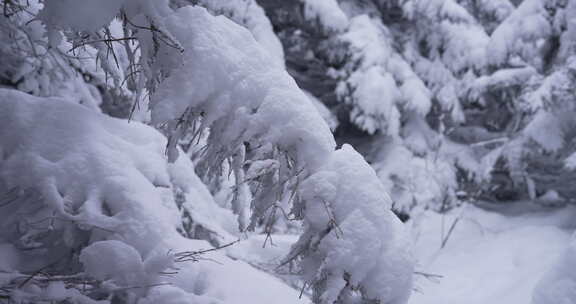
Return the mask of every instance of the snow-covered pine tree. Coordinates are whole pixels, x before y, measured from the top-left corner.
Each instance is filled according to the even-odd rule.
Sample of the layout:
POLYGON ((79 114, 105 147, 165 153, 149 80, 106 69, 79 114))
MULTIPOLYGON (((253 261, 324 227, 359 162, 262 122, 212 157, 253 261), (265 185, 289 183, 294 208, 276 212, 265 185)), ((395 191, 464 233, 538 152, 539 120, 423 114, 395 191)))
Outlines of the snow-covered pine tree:
POLYGON ((358 148, 367 156, 392 194, 397 210, 405 212, 418 205, 442 209, 454 204, 458 173, 462 171, 472 175, 479 167, 468 148, 447 136, 464 121, 461 93, 464 82, 477 77, 483 66, 484 48, 489 38, 482 27, 466 9, 454 1, 295 1, 291 5, 261 0, 261 4, 267 11, 285 46, 288 68, 303 87, 312 92, 337 114, 340 121, 335 133, 340 141, 358 143, 358 148))
POLYGON ((457 203, 456 192, 462 194, 460 198, 476 200, 479 196, 496 202, 543 195, 555 187, 563 192, 564 199, 570 197, 562 180, 571 181, 571 169, 561 169, 563 178, 555 178, 549 174, 563 167, 562 161, 572 152, 568 121, 562 114, 571 113, 569 92, 571 87, 570 58, 573 53, 570 37, 570 1, 460 1, 446 0, 424 1, 413 0, 399 1, 296 1, 288 3, 260 0, 285 47, 288 69, 300 84, 324 102, 338 116, 339 126, 334 133, 338 141, 353 143, 368 158, 391 193, 397 210, 405 212, 416 206, 444 209, 457 203), (549 106, 549 101, 563 98, 564 102, 553 102, 555 109, 549 106))
POLYGON ((572 196, 568 186, 573 180, 571 170, 565 167, 563 162, 574 148, 571 143, 574 139, 571 130, 572 119, 566 116, 573 112, 574 100, 571 93, 574 87, 574 79, 571 72, 574 53, 571 40, 572 1, 523 1, 492 33, 487 53, 487 72, 470 85, 471 98, 479 102, 481 126, 501 139, 499 144, 493 146, 487 157, 496 161, 495 165, 507 181, 496 194, 501 193, 506 199, 529 198, 534 199, 542 195, 542 202, 564 202, 572 196))
MULTIPOLYGON (((304 232, 284 262, 299 265, 317 303, 351 303, 359 301, 405 303, 411 291, 413 265, 408 238, 399 220, 389 211, 390 203, 376 174, 350 145, 337 149, 328 127, 310 101, 286 73, 273 52, 254 39, 261 23, 249 21, 264 18, 257 7, 235 23, 224 17, 215 17, 201 7, 182 6, 182 2, 134 0, 116 1, 3 1, 7 26, 0 31, 10 38, 14 28, 28 50, 42 50, 38 66, 45 68, 43 60, 55 57, 76 73, 44 76, 39 69, 22 77, 7 78, 12 89, 21 81, 42 79, 42 89, 73 81, 79 71, 102 68, 101 90, 112 88, 128 91, 127 96, 136 101, 133 111, 138 119, 158 128, 163 134, 144 124, 109 118, 94 107, 83 107, 81 98, 53 98, 54 93, 30 91, 41 98, 11 89, 0 90, 0 191, 5 194, 3 207, 0 253, 8 258, 1 270, 8 271, 2 295, 21 302, 73 300, 77 302, 183 303, 279 302, 270 296, 283 288, 273 281, 262 294, 255 290, 266 276, 218 253, 208 252, 225 267, 215 268, 198 261, 207 243, 226 244, 235 233, 231 212, 218 206, 193 169, 207 181, 220 178, 226 163, 238 182, 251 184, 251 219, 246 226, 253 229, 258 220, 289 206, 291 215, 304 223, 304 232), (199 139, 205 143, 194 166, 182 151, 181 142, 194 143, 199 139), (74 70, 74 50, 82 50, 86 64, 74 70), (32 273, 37 276, 39 268, 43 274, 39 280, 25 279, 32 273), (254 285, 239 284, 239 273, 254 285), (236 299, 236 295, 254 295, 254 299, 236 299), (24 40, 32 32, 36 40, 24 40)), ((204 2, 214 11, 220 10, 234 19, 234 10, 256 2, 239 1, 239 6, 204 2)), ((7 49, 16 64, 27 61, 19 57, 18 50, 7 49)), ((92 79, 88 72, 77 80, 85 87, 92 79)), ((245 206, 235 205, 234 211, 241 216, 245 206)))

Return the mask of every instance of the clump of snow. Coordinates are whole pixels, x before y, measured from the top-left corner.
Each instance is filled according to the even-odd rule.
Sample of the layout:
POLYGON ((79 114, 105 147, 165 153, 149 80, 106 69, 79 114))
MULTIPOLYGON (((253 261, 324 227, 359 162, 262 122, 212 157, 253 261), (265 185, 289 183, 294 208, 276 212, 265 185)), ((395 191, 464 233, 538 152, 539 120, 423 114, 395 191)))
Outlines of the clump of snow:
POLYGON ((424 83, 415 73, 406 61, 397 59, 390 62, 390 68, 395 77, 401 84, 400 88, 401 94, 401 101, 403 102, 404 108, 413 111, 418 114, 424 116, 429 112, 432 106, 431 93, 424 83))
POLYGON ((547 206, 551 207, 557 205, 562 205, 564 199, 557 191, 553 190, 547 190, 546 192, 537 198, 536 202, 537 202, 545 206, 547 206))
POLYGON ((566 108, 570 105, 569 101, 571 97, 573 72, 576 70, 576 57, 569 57, 562 68, 555 71, 544 78, 544 79, 537 82, 538 86, 535 90, 531 90, 523 96, 526 102, 526 106, 530 111, 547 110, 554 108, 566 108))
POLYGON ((520 85, 529 81, 531 77, 537 75, 536 70, 532 67, 528 66, 528 67, 505 69, 501 69, 490 75, 481 76, 473 81, 470 86, 469 93, 473 99, 481 98, 483 94, 492 90, 504 89, 510 87, 520 85))
POLYGON ((310 93, 306 91, 304 91, 309 99, 315 107, 316 109, 324 120, 328 125, 331 131, 333 131, 338 127, 339 123, 337 119, 335 114, 331 112, 331 110, 322 103, 322 101, 317 98, 310 93))
POLYGON ((303 164, 314 167, 320 163, 321 156, 334 149, 335 144, 328 127, 322 120, 304 94, 297 87, 293 79, 282 69, 277 67, 271 68, 268 63, 271 59, 269 54, 263 51, 248 31, 221 17, 213 17, 201 8, 183 7, 166 20, 166 25, 184 47, 183 62, 159 87, 152 97, 152 117, 154 123, 161 123, 180 117, 188 107, 194 112, 202 112, 206 113, 202 124, 224 129, 218 136, 219 143, 210 143, 215 149, 219 145, 227 145, 254 138, 276 143, 287 151, 292 151, 303 164))
POLYGON ((564 160, 564 164, 566 168, 573 170, 576 169, 576 152, 570 155, 564 160))
POLYGON ((423 138, 424 143, 406 142, 412 146, 410 150, 406 147, 387 140, 379 141, 383 147, 375 156, 373 167, 393 198, 395 210, 406 212, 417 206, 424 206, 436 210, 444 208, 445 200, 451 198, 451 191, 457 187, 454 165, 462 163, 472 167, 466 160, 466 149, 446 143, 441 151, 442 155, 431 153, 417 157, 412 150, 426 150, 426 147, 413 147, 417 145, 427 145, 423 138))
POLYGON ((243 1, 217 0, 202 0, 198 3, 216 13, 224 14, 232 20, 250 30, 256 40, 276 59, 275 62, 281 66, 284 66, 284 53, 282 44, 274 32, 272 26, 263 9, 255 0, 243 1))
POLYGON ((137 250, 129 245, 123 242, 115 240, 107 240, 93 243, 87 247, 83 249, 79 257, 80 262, 83 264, 85 272, 93 278, 103 281, 111 280, 121 286, 134 286, 147 283, 145 278, 144 269, 141 256, 137 250))
POLYGON ((513 4, 508 0, 495 1, 489 0, 480 0, 480 6, 484 13, 486 13, 490 16, 495 16, 496 20, 500 22, 504 20, 512 13, 515 8, 513 4))
POLYGON ((548 151, 556 151, 564 146, 565 138, 564 133, 564 129, 561 122, 563 122, 555 115, 547 111, 538 111, 530 122, 525 128, 524 132, 528 137, 536 142, 541 146, 548 151))
POLYGON ((324 167, 304 181, 300 192, 305 202, 305 232, 292 249, 292 254, 303 255, 304 275, 305 280, 315 285, 319 292, 315 293, 316 302, 332 303, 338 299, 347 299, 353 289, 357 288, 363 299, 385 301, 391 303, 405 303, 410 294, 409 287, 412 283, 412 257, 409 250, 410 244, 400 221, 389 210, 391 203, 374 172, 348 144, 333 154, 324 167), (311 254, 301 253, 315 248, 311 254))
POLYGON ((299 0, 304 2, 304 14, 306 19, 315 20, 327 31, 344 31, 348 26, 349 22, 348 18, 336 0, 299 0))
MULTIPOLYGON (((552 29, 551 25, 547 17, 547 13, 545 5, 547 1, 537 0, 526 0, 521 3, 495 30, 491 36, 490 41, 487 47, 487 60, 489 64, 498 65, 505 63, 511 56, 518 55, 528 61, 534 60, 540 57, 535 53, 538 51, 537 42, 551 33, 552 29)), ((534 63, 539 64, 539 62, 534 63)))
POLYGON ((350 22, 350 26, 348 30, 340 36, 340 39, 345 42, 350 44, 353 49, 358 52, 354 52, 355 60, 359 61, 362 67, 369 67, 373 65, 384 64, 389 60, 393 51, 390 42, 386 36, 389 34, 384 26, 380 23, 374 21, 367 15, 360 15, 352 18, 350 22))
POLYGON ((430 93, 424 84, 416 75, 408 63, 403 60, 393 49, 388 29, 380 22, 366 15, 359 15, 352 18, 348 30, 337 37, 338 41, 348 45, 351 62, 348 67, 349 71, 345 71, 345 77, 338 83, 337 92, 339 98, 352 107, 350 118, 357 126, 371 134, 380 131, 388 135, 397 136, 400 128, 400 106, 423 115, 427 114, 431 106, 430 93))
POLYGON ((431 59, 441 59, 448 69, 453 72, 459 72, 469 68, 477 68, 482 67, 485 60, 485 48, 489 39, 483 28, 479 25, 468 11, 456 1, 452 0, 416 0, 412 2, 413 4, 413 18, 422 25, 421 39, 426 42, 431 49, 431 59))
POLYGON ((354 89, 351 97, 347 99, 353 106, 350 116, 351 120, 369 133, 372 134, 379 130, 383 130, 386 134, 398 134, 400 115, 394 104, 399 100, 400 93, 392 76, 386 72, 383 76, 380 66, 373 66, 365 71, 357 71, 350 76, 346 81, 339 84, 338 93, 344 95, 347 88, 353 87, 354 89))

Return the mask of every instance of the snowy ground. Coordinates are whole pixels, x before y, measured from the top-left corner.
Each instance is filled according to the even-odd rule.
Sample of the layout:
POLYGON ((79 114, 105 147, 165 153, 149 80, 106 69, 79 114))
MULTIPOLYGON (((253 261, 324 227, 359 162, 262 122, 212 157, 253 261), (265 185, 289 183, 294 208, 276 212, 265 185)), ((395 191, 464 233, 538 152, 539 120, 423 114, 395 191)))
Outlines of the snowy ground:
MULTIPOLYGON (((445 216, 429 212, 422 213, 411 225, 415 240, 416 253, 419 263, 415 289, 409 304, 526 304, 531 302, 533 288, 543 275, 569 243, 568 239, 576 227, 572 219, 576 217, 576 207, 539 211, 536 206, 532 212, 516 212, 516 205, 525 211, 527 202, 509 205, 495 213, 471 206, 456 210, 445 216), (456 218, 459 218, 443 249, 439 249, 456 218)), ((273 236, 274 245, 267 244, 263 249, 265 237, 258 234, 230 248, 227 253, 232 258, 243 260, 260 269, 273 271, 297 236, 285 235, 273 236)), ((287 283, 298 289, 296 276, 279 275, 287 283)))
POLYGON ((439 214, 425 213, 413 224, 416 240, 416 252, 419 262, 418 271, 443 276, 436 278, 419 276, 410 304, 525 304, 531 302, 533 288, 544 273, 567 246, 568 240, 576 225, 572 220, 576 214, 576 208, 572 207, 549 211, 515 212, 516 207, 512 205, 502 212, 494 213, 470 206, 453 212, 444 218, 439 214), (447 235, 454 220, 460 217, 444 248, 440 249, 442 234, 447 235))
POLYGON ((297 274, 291 273, 288 267, 277 267, 282 264, 282 260, 290 250, 291 245, 297 241, 298 235, 274 235, 271 240, 267 240, 265 235, 254 235, 234 246, 229 247, 227 251, 227 255, 232 258, 244 261, 256 268, 273 274, 287 284, 292 287, 300 293, 302 291, 302 295, 289 299, 283 298, 288 302, 305 304, 310 303, 309 294, 306 290, 302 290, 302 284, 297 274))

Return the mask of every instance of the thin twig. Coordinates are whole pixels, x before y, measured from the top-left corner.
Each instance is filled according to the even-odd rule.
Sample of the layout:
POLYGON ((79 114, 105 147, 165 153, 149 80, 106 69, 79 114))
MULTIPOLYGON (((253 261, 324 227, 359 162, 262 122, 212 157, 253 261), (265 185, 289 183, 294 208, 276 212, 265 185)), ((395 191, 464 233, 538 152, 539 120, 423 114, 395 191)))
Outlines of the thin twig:
POLYGON ((461 218, 460 216, 455 219, 450 227, 446 236, 443 240, 441 246, 441 248, 444 248, 446 245, 449 239, 457 224, 460 220, 461 218))
POLYGON ((239 239, 232 242, 216 247, 208 249, 195 251, 188 251, 177 253, 175 255, 175 261, 177 262, 196 261, 198 260, 198 256, 206 253, 215 251, 223 249, 231 246, 241 241, 239 239))

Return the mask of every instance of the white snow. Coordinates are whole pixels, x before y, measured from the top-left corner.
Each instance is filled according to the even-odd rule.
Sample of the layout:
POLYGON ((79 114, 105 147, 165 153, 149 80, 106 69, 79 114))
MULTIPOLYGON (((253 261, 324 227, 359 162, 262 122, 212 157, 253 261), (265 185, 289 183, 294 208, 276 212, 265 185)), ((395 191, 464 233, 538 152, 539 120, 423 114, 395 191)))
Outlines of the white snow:
MULTIPOLYGON (((454 160, 448 160, 433 153, 420 157, 416 157, 413 152, 406 147, 402 146, 386 141, 380 141, 383 147, 374 160, 374 168, 380 178, 388 189, 390 194, 394 201, 394 206, 396 210, 401 210, 408 211, 418 203, 422 206, 426 206, 438 210, 445 195, 450 195, 446 191, 455 187, 455 173, 451 164, 454 160)), ((459 151, 455 156, 463 155, 465 151, 459 151)), ((408 142, 408 144, 413 146, 418 143, 408 142)), ((430 138, 419 138, 424 141, 430 138)), ((416 150, 416 147, 410 148, 416 150)))
POLYGON ((381 67, 377 66, 373 66, 364 71, 358 71, 354 73, 345 82, 341 82, 336 92, 342 92, 349 87, 355 87, 350 103, 354 106, 350 114, 350 119, 369 133, 372 134, 379 130, 383 131, 387 134, 397 134, 399 126, 399 115, 395 106, 400 97, 400 93, 392 76, 388 73, 383 72, 381 67))
POLYGON ((330 157, 324 167, 303 182, 300 192, 306 204, 306 230, 292 250, 293 254, 305 249, 312 245, 318 249, 313 255, 304 256, 304 277, 306 281, 321 282, 322 289, 318 297, 330 304, 339 297, 346 297, 350 287, 346 285, 345 274, 349 276, 349 281, 352 286, 361 286, 362 296, 366 299, 383 299, 391 303, 404 303, 409 296, 412 279, 412 268, 413 262, 410 250, 411 245, 401 222, 389 210, 391 202, 375 173, 349 145, 345 145, 330 157), (320 232, 331 227, 327 234, 320 232), (319 232, 321 237, 315 237, 319 232))
POLYGON ((198 112, 206 112, 203 122, 207 126, 214 123, 224 130, 219 140, 222 145, 239 142, 243 139, 255 138, 275 143, 294 153, 300 161, 313 168, 321 162, 322 157, 334 149, 335 144, 328 127, 308 100, 303 92, 298 89, 293 79, 279 66, 270 66, 271 56, 263 51, 248 31, 221 17, 213 17, 201 8, 183 7, 172 16, 166 19, 167 26, 184 47, 185 51, 182 63, 160 86, 152 97, 152 117, 154 123, 162 123, 179 117, 189 107, 198 112), (230 124, 232 117, 235 122, 230 124))
POLYGON ((429 92, 421 81, 419 81, 410 67, 392 48, 388 30, 381 22, 367 15, 363 14, 352 18, 348 30, 340 35, 338 39, 350 46, 349 52, 352 59, 351 71, 345 71, 347 76, 339 82, 336 91, 340 99, 352 106, 350 113, 350 120, 369 134, 373 134, 379 131, 392 136, 397 136, 400 128, 400 115, 398 107, 401 103, 421 113, 428 111, 430 107, 429 92))
POLYGON ((529 81, 531 77, 537 75, 536 70, 532 67, 528 66, 528 67, 504 69, 501 69, 492 74, 479 77, 470 83, 469 93, 473 99, 478 99, 485 93, 491 90, 505 89, 505 88, 523 84, 529 81))
POLYGON ((360 62, 361 67, 366 68, 374 65, 385 64, 391 56, 392 52, 392 48, 387 36, 388 33, 386 28, 380 23, 373 20, 367 15, 354 16, 350 21, 350 26, 348 30, 340 36, 340 39, 350 44, 353 49, 357 51, 353 53, 354 59, 360 62))
MULTIPOLYGON (((129 298, 144 302, 247 303, 295 303, 299 292, 240 261, 234 261, 218 252, 193 253, 211 247, 206 241, 186 239, 177 232, 182 229, 184 212, 189 211, 193 222, 211 235, 202 238, 221 245, 239 232, 230 226, 232 215, 218 206, 195 174, 191 162, 178 159, 177 141, 182 136, 176 121, 185 114, 197 114, 204 129, 209 129, 206 153, 222 163, 246 144, 280 152, 276 159, 249 159, 255 165, 246 177, 270 175, 289 166, 293 173, 288 181, 273 180, 263 194, 292 206, 304 223, 304 231, 287 260, 295 258, 313 289, 314 297, 327 300, 356 295, 370 300, 404 304, 411 290, 413 265, 409 239, 402 224, 393 214, 381 183, 374 172, 357 152, 347 145, 338 150, 328 127, 307 97, 282 67, 274 63, 273 55, 263 49, 248 30, 221 16, 216 18, 203 8, 187 6, 173 11, 166 1, 141 1, 125 0, 122 10, 139 44, 139 66, 142 70, 138 80, 137 95, 149 90, 152 122, 170 135, 169 140, 149 126, 114 119, 61 99, 35 97, 13 90, 0 90, 0 156, 0 191, 15 189, 33 196, 20 198, 18 204, 9 205, 9 214, 22 212, 23 217, 1 217, 0 239, 14 240, 31 250, 43 248, 54 241, 49 257, 35 253, 17 266, 32 269, 45 265, 54 257, 79 251, 81 264, 72 269, 102 281, 102 287, 112 292, 125 291, 129 298), (154 24, 154 30, 143 30, 134 24, 154 24), (179 261, 184 251, 191 253, 190 261, 179 261), (30 221, 43 223, 39 226, 26 226, 30 221), (292 186, 295 198, 285 194, 292 186), (99 266, 100 257, 106 261, 106 266, 99 266), (338 188, 337 195, 326 191, 338 188), (177 273, 166 275, 176 268, 177 273)), ((52 19, 60 7, 48 5, 43 10, 50 37, 57 36, 59 30, 90 31, 107 24, 88 22, 87 29, 66 18, 60 23, 52 19)), ((107 22, 116 7, 107 6, 92 19, 107 22)), ((29 298, 42 293, 45 287, 31 284, 29 298)), ((241 157, 236 164, 239 168, 249 162, 241 157)), ((253 205, 269 203, 259 197, 253 205)), ((51 290, 64 292, 60 286, 47 287, 51 290)), ((261 215, 254 209, 253 222, 261 215)))
MULTIPOLYGON (((79 259, 83 265, 86 273, 96 279, 103 281, 111 280, 121 286, 136 286, 140 284, 147 285, 148 283, 145 277, 144 268, 140 254, 136 249, 123 242, 114 240, 96 242, 83 249, 79 259), (106 263, 101 262, 106 261, 106 263)), ((165 269, 165 268, 159 270, 161 271, 165 269)))
MULTIPOLYGON (((191 186, 201 194, 203 185, 195 182, 194 171, 187 161, 168 165, 164 152, 166 139, 152 128, 135 122, 130 123, 98 114, 78 105, 55 99, 38 98, 13 90, 0 89, 0 154, 3 160, 0 166, 0 185, 5 193, 10 189, 25 189, 39 195, 28 200, 24 195, 18 202, 3 207, 0 224, 0 240, 12 240, 30 248, 27 254, 8 245, 0 244, 3 270, 37 269, 68 252, 86 239, 92 244, 81 251, 80 258, 87 274, 97 279, 110 281, 109 288, 134 288, 133 294, 146 295, 146 301, 175 301, 172 303, 233 303, 254 301, 260 303, 296 303, 299 292, 242 262, 234 261, 217 252, 206 254, 201 261, 178 263, 178 275, 162 276, 160 271, 170 271, 174 263, 174 254, 183 251, 195 251, 212 248, 207 242, 182 238, 176 231, 180 221, 172 191, 184 184, 191 186), (43 244, 46 231, 53 231, 54 244, 43 244), (49 256, 33 248, 52 246, 49 256), (172 286, 146 287, 148 283, 172 283, 172 286), (27 217, 13 217, 17 212, 23 212, 27 217), (177 170, 170 170, 169 166, 184 166, 177 170), (39 225, 29 226, 30 221, 38 221, 39 225), (23 132, 28 136, 19 136, 23 132)), ((184 197, 198 208, 218 208, 214 203, 202 202, 207 196, 193 195, 184 197)), ((51 291, 32 287, 16 297, 24 299, 37 296, 49 296, 51 291)), ((74 290, 66 290, 66 297, 82 297, 74 290)), ((202 223, 203 212, 195 212, 195 221, 202 223)), ((213 221, 206 228, 218 226, 218 221, 213 221)), ((213 217, 219 212, 209 212, 213 217)))
POLYGON ((572 146, 576 21, 576 1, 554 0, 400 0, 394 1, 294 0, 295 16, 272 16, 306 24, 272 24, 257 0, 0 0, 5 15, 0 16, 0 85, 0 106, 0 299, 8 295, 15 303, 66 302, 85 304, 157 304, 299 303, 464 304, 576 304, 576 206, 562 207, 564 191, 536 188, 536 177, 526 174, 524 159, 542 151, 564 162, 566 171, 576 168, 576 156, 572 146), (341 103, 329 109, 311 94, 302 91, 286 71, 281 39, 285 34, 303 44, 306 59, 325 66, 337 87, 334 98, 341 103), (503 159, 513 181, 525 180, 532 202, 462 204, 456 194, 472 195, 460 180, 467 178, 483 188, 503 159), (523 114, 520 131, 496 133, 476 125, 501 91, 514 113, 523 114), (151 125, 114 119, 101 113, 100 106, 110 98, 108 90, 143 102, 134 117, 151 125), (331 133, 346 112, 350 121, 370 136, 358 146, 371 157, 372 167, 347 143, 339 149, 331 133), (449 140, 458 131, 465 140, 488 137, 487 143, 460 144, 449 140), (390 210, 391 206, 410 215, 410 232, 390 210), (198 134, 199 141, 188 150, 177 145, 198 134), (446 202, 455 209, 438 215, 446 202))
MULTIPOLYGON (((455 210, 444 216, 430 212, 424 212, 412 222, 412 231, 416 238, 415 251, 419 264, 416 271, 432 275, 429 280, 420 274, 415 284, 417 290, 408 303, 413 304, 482 304, 486 303, 503 304, 518 304, 529 303, 540 304, 563 303, 575 303, 572 301, 562 302, 561 294, 568 298, 573 289, 566 289, 574 282, 573 274, 553 267, 560 255, 567 249, 571 235, 576 227, 572 219, 576 214, 576 207, 546 210, 530 202, 518 202, 508 206, 499 207, 499 213, 487 211, 473 206, 468 206, 455 210), (532 303, 532 294, 536 285, 538 291, 532 303), (447 238, 445 247, 441 249, 441 243, 447 238), (565 284, 553 285, 563 279, 565 284), (450 227, 457 221, 451 234, 450 227), (558 296, 551 301, 547 300, 554 295, 558 296), (546 273, 542 283, 538 283, 546 273), (527 211, 532 206, 533 211, 527 211)), ((567 251, 563 261, 559 261, 559 267, 573 267, 573 256, 567 251)))
POLYGON ((538 111, 531 122, 525 128, 524 132, 528 137, 536 142, 546 150, 549 151, 556 151, 564 146, 565 138, 565 131, 562 125, 562 120, 558 119, 558 117, 547 111, 538 111))
POLYGON ((349 19, 341 8, 336 0, 298 0, 304 2, 304 10, 305 18, 313 20, 317 20, 326 31, 343 31, 348 27, 349 19))
POLYGON ((284 54, 283 47, 279 39, 274 32, 271 24, 264 11, 255 0, 243 1, 217 0, 202 0, 197 2, 217 14, 222 13, 237 23, 246 27, 253 35, 256 41, 262 45, 270 54, 274 58, 276 63, 283 67, 284 65, 284 54))
POLYGON ((576 265, 576 237, 573 236, 568 247, 562 253, 558 259, 554 261, 554 265, 547 271, 537 285, 534 291, 532 304, 551 304, 555 303, 562 304, 572 304, 576 303, 576 275, 574 272, 576 265))
MULTIPOLYGON (((552 30, 551 25, 547 17, 545 3, 548 1, 538 0, 526 0, 521 3, 495 30, 491 36, 490 41, 487 47, 487 59, 489 64, 499 65, 505 63, 512 56, 517 55, 528 61, 538 60, 539 56, 537 56, 538 48, 536 44, 539 40, 550 34, 552 30)), ((539 62, 534 63, 539 65, 539 62)))
POLYGON ((495 17, 499 22, 503 20, 511 14, 515 8, 513 4, 508 0, 492 1, 494 0, 480 0, 481 5, 480 6, 483 11, 495 17))
POLYGON ((334 131, 338 126, 339 123, 337 119, 335 114, 331 112, 331 110, 322 103, 322 101, 317 98, 310 93, 306 91, 304 91, 309 99, 315 107, 318 112, 330 128, 330 130, 334 131))
POLYGON ((457 2, 453 0, 413 0, 414 9, 417 14, 413 16, 418 22, 422 22, 422 33, 420 33, 431 48, 432 58, 442 56, 443 63, 453 72, 458 72, 473 67, 479 67, 483 66, 486 56, 485 49, 490 39, 484 30, 475 20, 465 8, 457 2))

